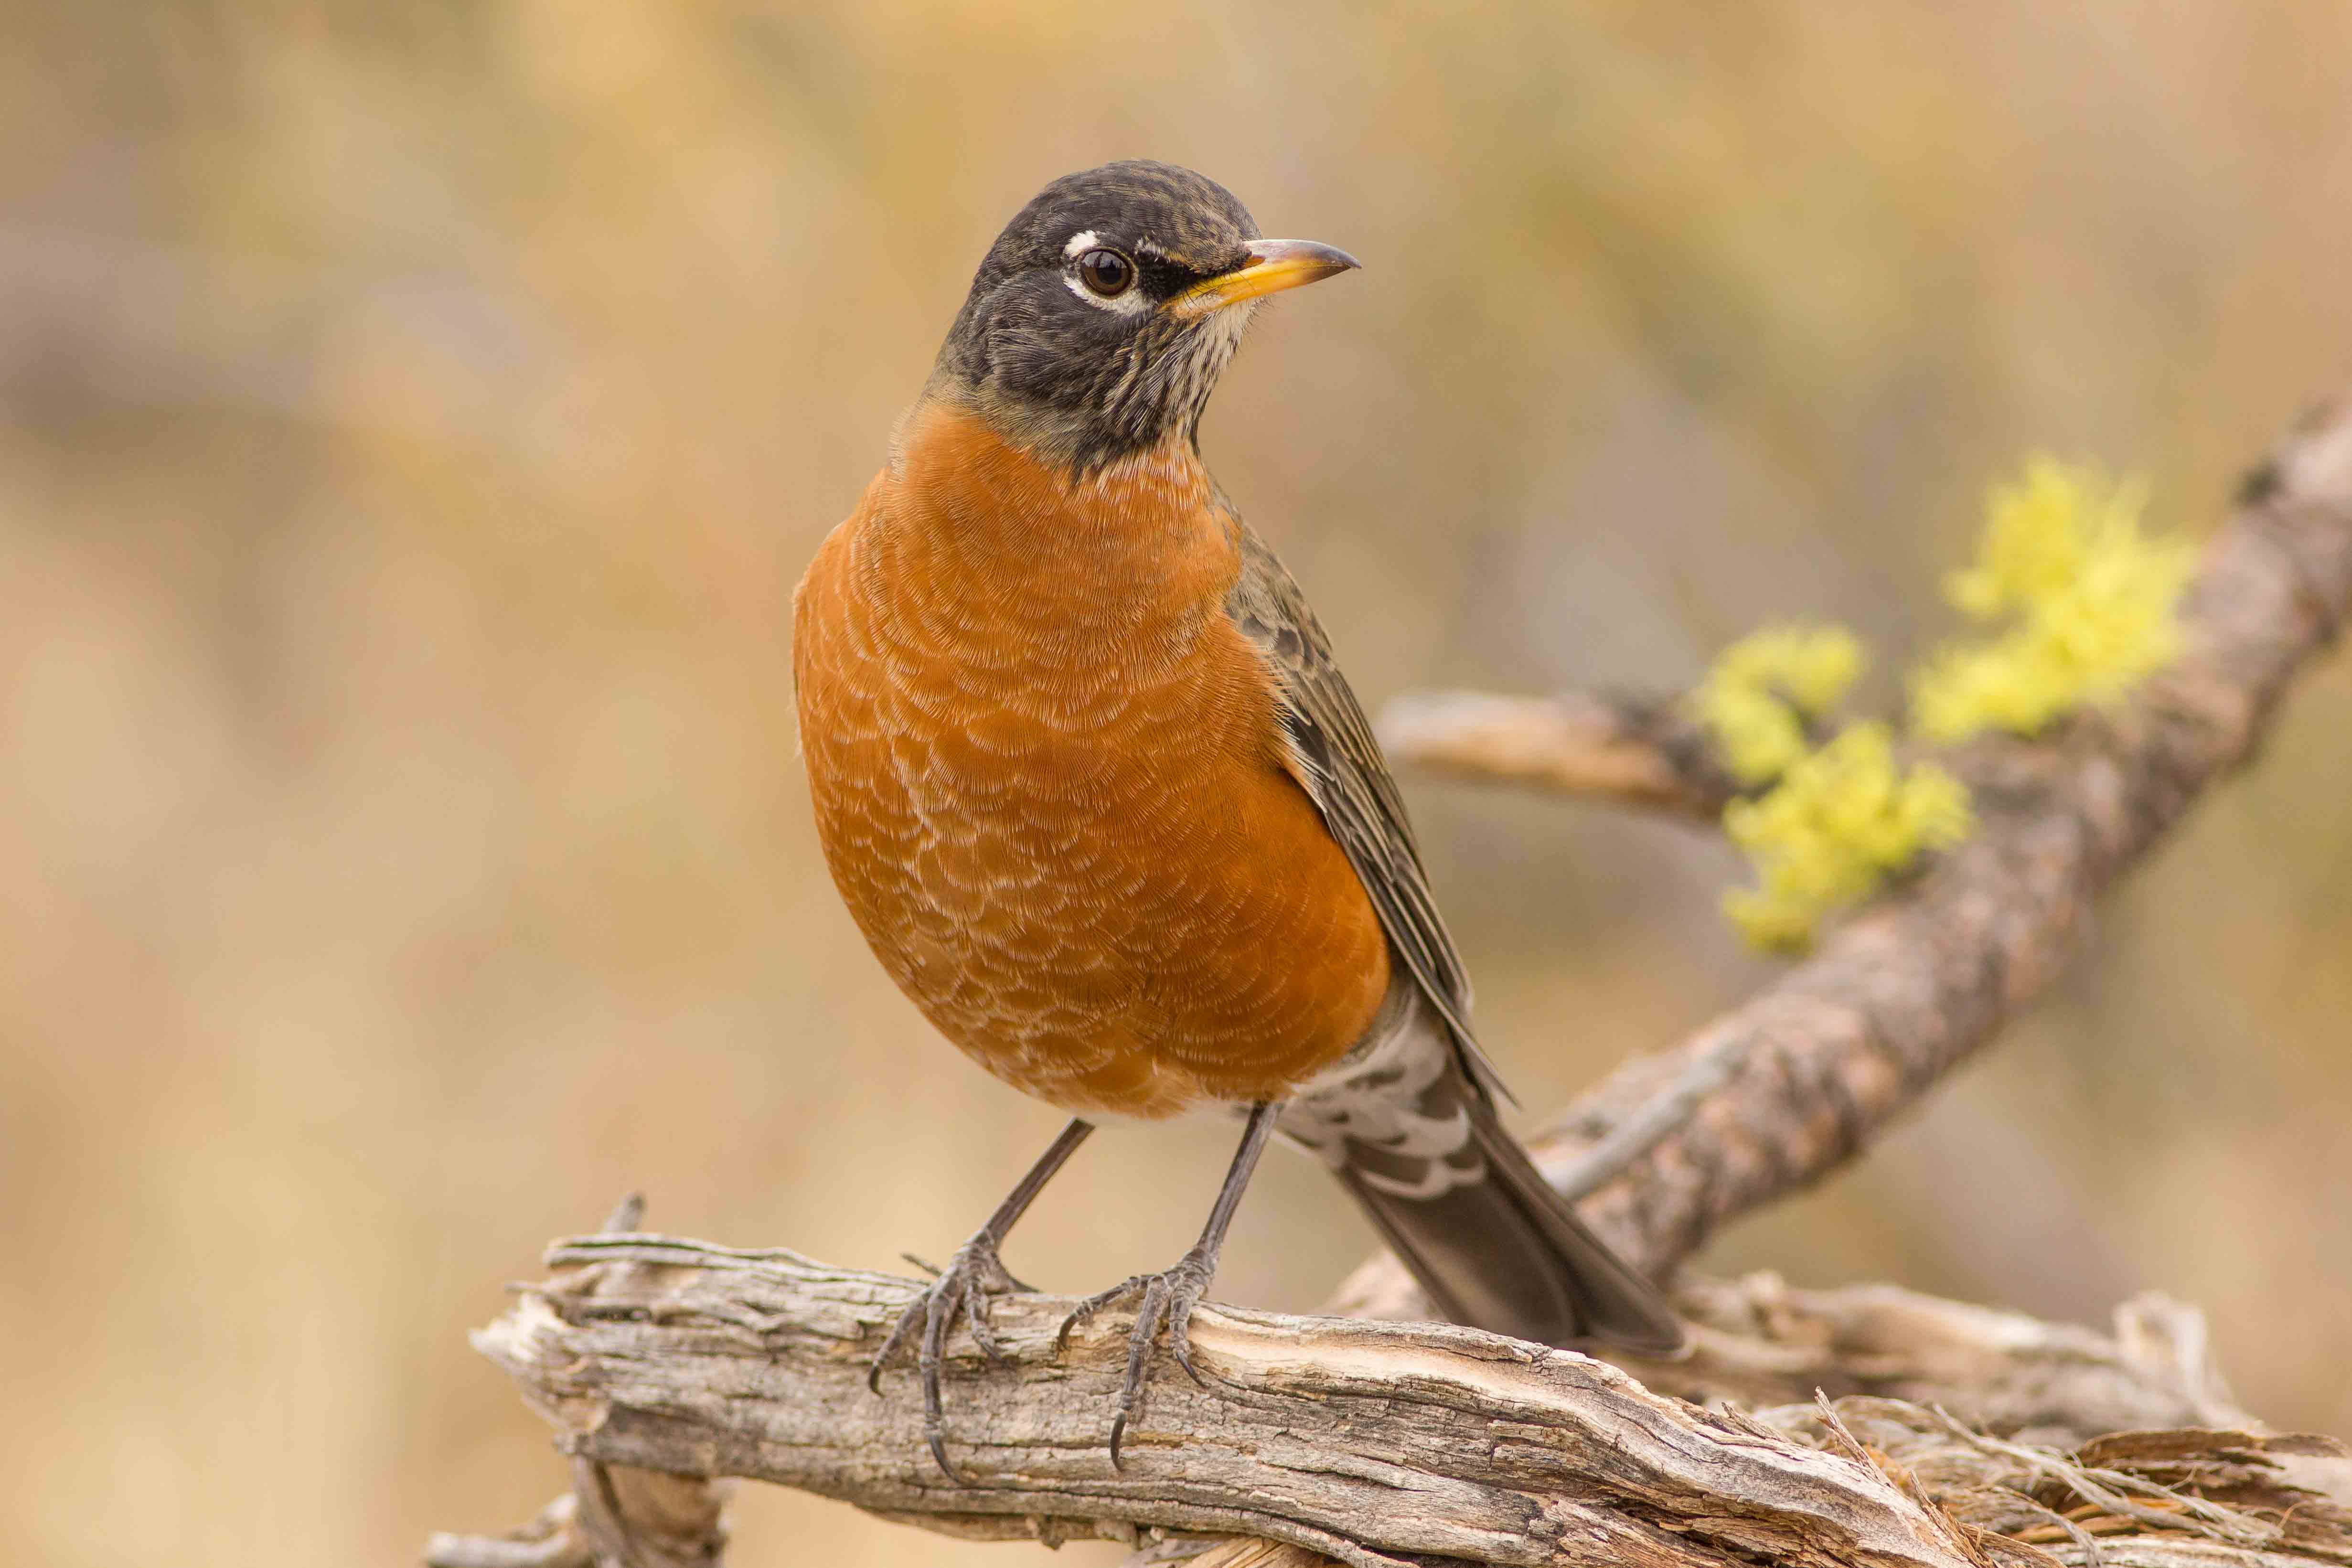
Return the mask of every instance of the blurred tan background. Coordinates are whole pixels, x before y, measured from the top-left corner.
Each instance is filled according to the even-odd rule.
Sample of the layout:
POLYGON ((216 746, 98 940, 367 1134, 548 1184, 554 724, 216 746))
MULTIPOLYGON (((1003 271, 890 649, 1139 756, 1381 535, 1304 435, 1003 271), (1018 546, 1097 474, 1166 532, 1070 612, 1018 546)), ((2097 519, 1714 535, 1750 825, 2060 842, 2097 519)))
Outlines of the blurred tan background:
MULTIPOLYGON (((807 556, 863 486, 995 228, 1046 178, 1118 155, 1184 161, 1230 184, 1269 231, 1343 244, 1366 270, 1269 310, 1207 421, 1211 462, 1314 595, 1368 704, 1415 685, 1678 686, 1726 640, 1772 618, 1843 618, 1898 661, 1944 632, 1936 580, 1967 548, 1983 484, 2036 446, 2148 473, 2162 519, 2203 526, 2242 463, 2308 398, 2352 374, 2352 16, 2338 0, 2141 4, 1228 5, 617 0, 163 5, 42 0, 0 9, 0 1204, 1 1558, 37 1564, 404 1563, 433 1527, 503 1529, 562 1487, 542 1428, 465 1342, 538 1252, 642 1185, 658 1227, 873 1267, 954 1246, 1058 1123, 963 1062, 887 988, 823 877, 793 751, 787 597, 807 556)), ((1705 1262, 1827 1283, 1874 1277, 2084 1320, 2147 1286, 2203 1301, 2243 1397, 2279 1424, 2352 1430, 2352 661, 2302 688, 2273 747, 2118 898, 2073 979, 1997 1052, 1828 1189, 1727 1236, 1705 1262)), ((1499 1057, 1536 1109, 1738 998, 1763 976, 1713 912, 1734 862, 1702 834, 1602 811, 1419 780, 1408 785, 1499 1057)), ((1016 1238, 1015 1269, 1067 1291, 1168 1260, 1196 1231, 1232 1137, 1206 1124, 1097 1140, 1016 1238)), ((1242 1215, 1219 1294, 1272 1307, 1312 1305, 1370 1242, 1337 1189, 1304 1160, 1276 1158, 1242 1215)), ((965 1548, 765 1490, 740 1501, 738 1563, 1036 1563, 1034 1547, 965 1548)))

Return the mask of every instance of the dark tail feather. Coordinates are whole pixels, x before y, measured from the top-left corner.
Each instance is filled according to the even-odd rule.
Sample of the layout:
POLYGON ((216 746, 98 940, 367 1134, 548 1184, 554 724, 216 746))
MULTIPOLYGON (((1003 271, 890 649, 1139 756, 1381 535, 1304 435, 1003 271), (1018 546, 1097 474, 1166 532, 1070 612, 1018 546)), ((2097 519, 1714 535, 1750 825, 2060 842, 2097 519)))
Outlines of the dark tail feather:
POLYGON ((1648 1354, 1672 1354, 1684 1345, 1683 1329, 1656 1289, 1600 1240, 1538 1173, 1529 1156, 1501 1125, 1486 1098, 1463 1082, 1459 1090, 1472 1126, 1469 1145, 1478 1155, 1485 1176, 1426 1198, 1399 1195, 1380 1185, 1379 1155, 1349 1145, 1349 1160, 1338 1173, 1402 1260, 1444 1313, 1454 1321, 1549 1345, 1597 1340, 1648 1354))

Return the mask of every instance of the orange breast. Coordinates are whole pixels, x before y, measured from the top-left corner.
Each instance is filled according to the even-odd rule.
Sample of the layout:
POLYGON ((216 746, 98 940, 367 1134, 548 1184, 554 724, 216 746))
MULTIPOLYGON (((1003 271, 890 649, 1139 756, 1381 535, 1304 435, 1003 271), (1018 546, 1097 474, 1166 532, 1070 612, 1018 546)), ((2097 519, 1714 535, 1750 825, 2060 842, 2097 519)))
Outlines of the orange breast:
POLYGON ((895 462, 826 541, 796 593, 794 660, 803 743, 823 846, 838 888, 887 970, 943 1032, 1000 1078, 1073 1113, 1164 1116, 1202 1103, 1276 1099, 1344 1053, 1367 1028, 1389 983, 1388 947, 1368 896, 1309 799, 1284 769, 1271 673, 1222 610, 1239 567, 1233 529, 1189 448, 1150 454, 1076 485, 1011 451, 970 415, 928 407, 911 418, 895 462))

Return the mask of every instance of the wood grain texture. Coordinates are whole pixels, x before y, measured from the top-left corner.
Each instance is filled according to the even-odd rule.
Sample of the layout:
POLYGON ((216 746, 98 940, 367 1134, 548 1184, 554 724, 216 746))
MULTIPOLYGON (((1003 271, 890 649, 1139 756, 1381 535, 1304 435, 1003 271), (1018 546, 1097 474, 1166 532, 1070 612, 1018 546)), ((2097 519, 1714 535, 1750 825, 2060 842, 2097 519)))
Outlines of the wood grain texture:
POLYGON ((1768 1279, 1715 1287, 1714 1316, 1778 1322, 1786 1343, 1837 1343, 1825 1324, 1867 1325, 1870 1341, 1770 1372, 1764 1337, 1716 1331, 1680 1375, 1681 1399, 1604 1363, 1465 1328, 1210 1310, 1195 1320, 1194 1348, 1212 1385, 1158 1378, 1130 1433, 1126 1469, 1110 1468, 1100 1430, 1125 1349, 1117 1327, 1083 1333, 1057 1358, 1052 1336, 1067 1301, 1015 1297, 998 1313, 1010 1363, 993 1366, 962 1346, 953 1366, 950 1450, 968 1484, 949 1483, 931 1464, 903 1379, 869 1393, 863 1361, 916 1285, 775 1252, 744 1252, 656 1236, 595 1235, 557 1246, 553 1274, 477 1343, 511 1374, 572 1456, 631 1469, 740 1476, 799 1487, 967 1538, 1057 1541, 1210 1532, 1273 1540, 1362 1567, 1433 1559, 1509 1564, 1724 1565, 1764 1555, 1790 1563, 1954 1566, 2042 1561, 1986 1540, 2044 1529, 2053 1510, 2037 1500, 2085 1460, 1980 1435, 1916 1403, 1867 1394, 1817 1405, 1813 1384, 1956 1395, 1957 1417, 2062 1443, 2123 1415, 2189 1429, 2159 1438, 2098 1438, 2082 1452, 2120 1475, 2086 1501, 2143 1528, 2132 1507, 2179 1511, 2144 1484, 2151 1479, 2269 1487, 2319 1543, 2278 1522, 2228 1521, 2228 1544, 2292 1555, 2352 1549, 2339 1504, 2352 1499, 2352 1464, 2327 1440, 2259 1437, 2180 1341, 2126 1341, 1901 1293, 1790 1295, 1768 1279), (1965 1402, 1975 1385, 1991 1395, 1982 1411, 1965 1402), (2277 1441, 2276 1460, 2245 1456, 2277 1441))

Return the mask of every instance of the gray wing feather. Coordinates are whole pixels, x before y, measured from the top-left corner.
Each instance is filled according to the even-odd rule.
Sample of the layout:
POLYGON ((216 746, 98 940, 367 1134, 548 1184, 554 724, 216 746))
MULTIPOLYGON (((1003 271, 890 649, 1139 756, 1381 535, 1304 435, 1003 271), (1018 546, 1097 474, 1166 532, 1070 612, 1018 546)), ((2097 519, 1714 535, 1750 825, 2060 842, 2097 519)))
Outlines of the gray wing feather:
POLYGON ((1432 894, 1405 807, 1360 705, 1333 659, 1327 636, 1297 585, 1277 558, 1228 505, 1242 559, 1241 575, 1224 602, 1228 617, 1265 656, 1279 680, 1283 723, 1296 774, 1361 879, 1397 956, 1444 1022, 1472 1081, 1489 1092, 1510 1096, 1469 1028, 1471 984, 1432 894))

